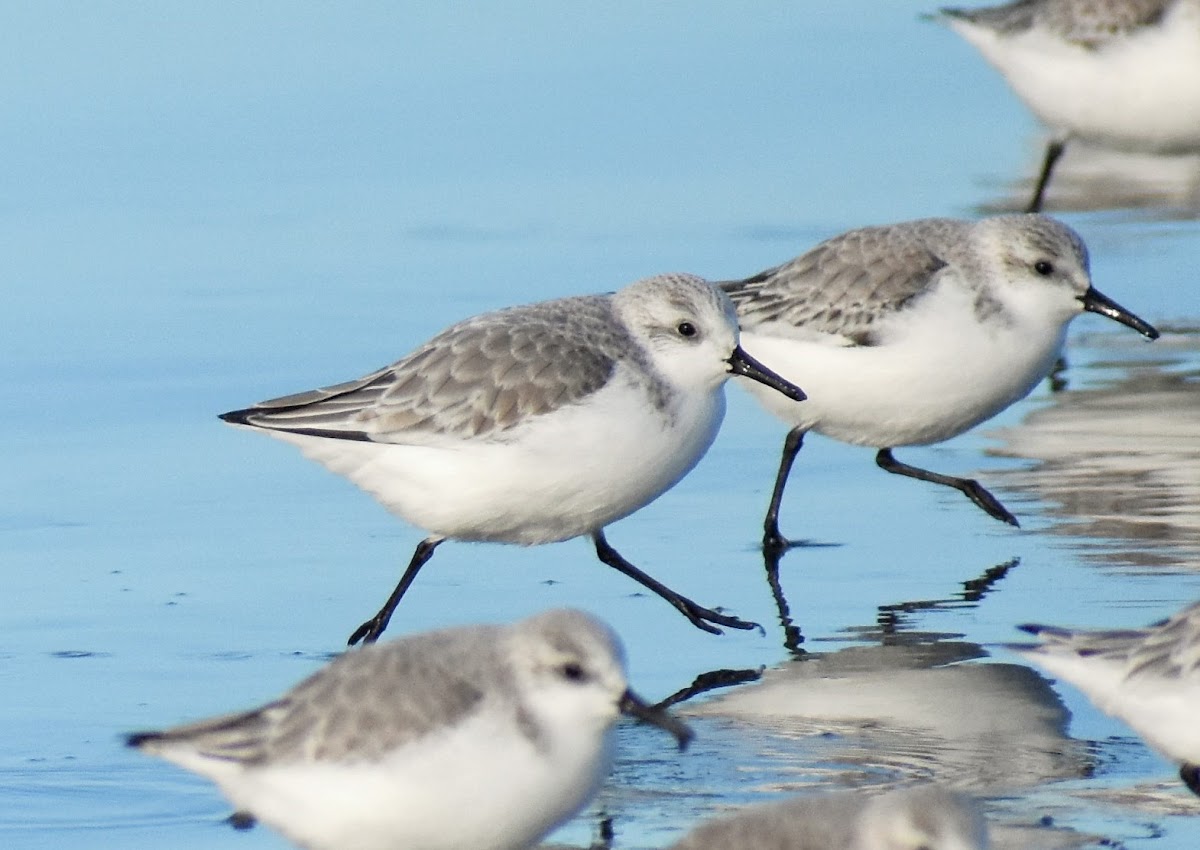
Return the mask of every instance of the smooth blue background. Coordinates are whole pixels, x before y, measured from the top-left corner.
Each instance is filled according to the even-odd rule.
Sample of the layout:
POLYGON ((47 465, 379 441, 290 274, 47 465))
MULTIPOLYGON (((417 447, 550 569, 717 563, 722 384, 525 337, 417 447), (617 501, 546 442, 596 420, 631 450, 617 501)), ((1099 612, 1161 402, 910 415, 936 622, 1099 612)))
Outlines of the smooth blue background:
MULTIPOLYGON (((238 835, 218 824, 225 806, 205 783, 119 747, 119 733, 247 706, 276 694, 340 649, 348 631, 379 604, 421 535, 287 447, 221 426, 214 415, 259 399, 347 379, 391 361, 454 319, 507 304, 610 288, 669 269, 727 278, 756 272, 848 227, 930 215, 974 215, 1034 168, 1041 133, 998 76, 946 29, 918 18, 926 3, 886 2, 388 4, 200 3, 6 4, 0 8, 0 253, 7 282, 0 318, 0 369, 8 405, 0 426, 7 462, 0 498, 0 693, 0 845, 16 847, 284 846, 265 829, 238 835)), ((1016 555, 1023 563, 984 604, 937 613, 937 627, 985 644, 1012 639, 1017 621, 1140 625, 1199 596, 1192 550, 1161 571, 1098 569, 1083 556, 1091 541, 1053 535, 1036 502, 1011 495, 1027 530, 1004 529, 950 493, 878 473, 868 452, 813 439, 798 466, 785 511, 785 530, 839 546, 791 552, 784 576, 805 635, 848 641, 847 627, 875 622, 877 605, 951 596, 960 583, 1016 555)), ((661 698, 706 669, 777 664, 786 658, 775 632, 707 637, 594 561, 589 546, 578 541, 533 550, 447 544, 401 606, 392 633, 476 620, 509 620, 558 603, 584 606, 609 619, 629 643, 633 684, 661 698)), ((774 616, 754 544, 784 429, 733 389, 727 426, 710 455, 679 488, 611 530, 609 539, 633 561, 688 595, 770 625, 774 616)), ((1066 216, 1091 245, 1096 286, 1150 320, 1195 327, 1197 222, 1169 214, 1109 212, 1066 216)), ((618 820, 619 847, 652 846, 714 804, 686 792, 718 750, 659 778, 618 820)), ((990 439, 976 433, 904 458, 960 474, 1021 465, 984 454, 990 439)), ((1076 324, 1118 341, 1074 350, 1077 387, 1108 359, 1154 359, 1132 335, 1089 315, 1076 324)), ((1108 784, 1170 779, 1174 770, 1134 744, 1107 759, 1108 784)), ((1146 815, 1138 811, 1075 812, 1080 825, 1137 847, 1146 815)), ((1131 733, 1065 689, 1080 737, 1131 741, 1131 733)), ((627 731, 624 775, 643 760, 675 759, 656 736, 627 731)), ((1197 828, 1175 817, 1153 846, 1194 846, 1197 828)), ((988 426, 1011 425, 1052 398, 1042 390, 988 426)), ((1191 368, 1196 348, 1181 343, 1158 369, 1191 368)), ((560 837, 586 843, 590 822, 581 819, 560 837)))

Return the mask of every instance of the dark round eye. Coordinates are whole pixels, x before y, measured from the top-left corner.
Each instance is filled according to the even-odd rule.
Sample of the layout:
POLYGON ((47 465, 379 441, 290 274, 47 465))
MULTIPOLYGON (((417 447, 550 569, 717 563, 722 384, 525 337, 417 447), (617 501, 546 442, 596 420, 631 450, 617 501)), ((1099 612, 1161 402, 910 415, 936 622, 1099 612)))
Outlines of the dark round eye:
POLYGON ((686 321, 678 323, 677 330, 681 336, 688 338, 695 336, 698 332, 694 324, 693 323, 686 321))
POLYGON ((1035 263, 1034 268, 1039 275, 1046 276, 1050 276, 1054 271, 1054 267, 1051 262, 1044 260, 1040 260, 1035 263))
POLYGON ((562 665, 561 672, 564 678, 572 682, 581 682, 586 679, 586 675, 582 666, 575 662, 568 662, 562 665))

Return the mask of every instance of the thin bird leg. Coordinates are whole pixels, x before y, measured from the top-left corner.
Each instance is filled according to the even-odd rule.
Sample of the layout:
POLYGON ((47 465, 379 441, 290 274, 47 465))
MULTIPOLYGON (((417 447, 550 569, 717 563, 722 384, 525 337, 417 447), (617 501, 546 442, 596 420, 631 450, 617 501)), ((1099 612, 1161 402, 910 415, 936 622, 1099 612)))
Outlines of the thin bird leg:
POLYGON ((1062 139, 1052 139, 1047 147, 1041 171, 1032 197, 1025 211, 1029 213, 1038 213, 1042 211, 1045 190, 1049 183, 1051 175, 1059 159, 1064 152, 1066 141, 1062 139))
POLYGON ((1019 528, 1018 521, 993 495, 975 480, 955 477, 936 473, 901 463, 894 458, 890 448, 883 448, 877 453, 876 460, 877 465, 888 472, 951 487, 960 491, 979 507, 994 518, 1019 528))
POLYGON ((589 850, 612 850, 615 833, 613 823, 613 818, 605 813, 601 812, 598 827, 598 833, 597 837, 590 846, 589 850))
POLYGON ((1068 364, 1064 354, 1060 354, 1055 363, 1048 377, 1049 388, 1052 393, 1060 392, 1068 388, 1068 381, 1067 376, 1068 364))
POLYGON ((697 627, 713 634, 722 634, 721 630, 710 624, 711 623, 737 629, 762 629, 758 624, 734 617, 723 615, 713 610, 702 607, 672 590, 628 562, 614 549, 608 543, 602 530, 592 533, 598 559, 636 581, 668 602, 697 627))
POLYGON ((435 549, 445 538, 430 537, 421 541, 416 548, 409 564, 396 587, 382 608, 371 618, 358 627, 349 638, 348 645, 353 646, 361 640, 365 645, 376 642, 386 629, 396 607, 422 567, 432 556, 435 549))
POLYGON ((796 456, 801 448, 806 429, 798 427, 789 431, 786 437, 770 503, 764 522, 764 533, 762 543, 764 552, 777 552, 790 547, 790 542, 779 533, 778 520, 784 489, 796 456))
POLYGON ((1200 766, 1185 762, 1180 769, 1180 777, 1186 786, 1196 795, 1200 797, 1200 766))

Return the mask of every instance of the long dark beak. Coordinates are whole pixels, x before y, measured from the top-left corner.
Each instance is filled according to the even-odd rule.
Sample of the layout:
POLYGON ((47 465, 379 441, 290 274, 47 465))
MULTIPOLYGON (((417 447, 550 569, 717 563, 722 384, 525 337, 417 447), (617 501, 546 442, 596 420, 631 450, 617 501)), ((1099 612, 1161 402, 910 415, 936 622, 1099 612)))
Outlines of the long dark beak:
POLYGON ((1153 340, 1159 337, 1159 332, 1151 325, 1107 297, 1093 287, 1089 287, 1087 291, 1080 298, 1085 310, 1103 315, 1136 330, 1148 339, 1153 340))
POLYGON ((750 378, 776 390, 795 401, 803 401, 808 397, 800 388, 789 382, 748 355, 739 345, 735 347, 728 361, 730 367, 729 371, 733 374, 750 378))
POLYGON ((681 751, 685 750, 689 742, 694 736, 693 732, 687 725, 664 709, 659 709, 649 705, 641 698, 631 690, 627 689, 623 695, 619 704, 619 709, 622 713, 633 717, 641 721, 658 727, 674 736, 681 751))

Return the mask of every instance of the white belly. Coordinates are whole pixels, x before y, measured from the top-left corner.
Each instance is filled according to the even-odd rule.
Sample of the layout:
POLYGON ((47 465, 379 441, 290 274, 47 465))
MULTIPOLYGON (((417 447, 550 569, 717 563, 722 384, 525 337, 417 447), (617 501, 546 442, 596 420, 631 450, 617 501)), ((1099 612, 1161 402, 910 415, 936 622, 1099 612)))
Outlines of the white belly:
POLYGON ((1166 679, 1147 674, 1128 679, 1125 663, 1108 663, 1095 659, 1050 653, 1031 655, 1043 667, 1079 688, 1103 711, 1124 721, 1158 751, 1173 760, 1200 763, 1200 726, 1195 722, 1197 705, 1200 700, 1200 681, 1194 676, 1177 679, 1166 679))
POLYGON ((250 769, 217 782, 233 803, 303 847, 322 850, 523 850, 575 813, 594 795, 611 764, 611 732, 601 738, 589 730, 563 738, 555 749, 547 739, 536 744, 516 731, 510 719, 484 714, 448 735, 406 747, 378 764, 337 765, 308 763, 250 769))
POLYGON ((497 439, 449 442, 436 447, 398 445, 269 433, 299 446, 309 457, 353 481, 406 521, 430 532, 457 540, 537 544, 559 541, 591 533, 643 507, 675 484, 697 463, 714 440, 725 412, 723 386, 680 406, 669 421, 642 392, 616 381, 585 401, 539 417, 497 439))
POLYGON ((760 392, 756 384, 742 383, 771 412, 792 426, 801 426, 844 442, 878 448, 931 444, 951 438, 988 419, 1027 394, 1051 371, 1062 347, 1066 326, 1018 330, 1003 327, 987 330, 970 320, 934 333, 916 333, 885 345, 844 347, 828 341, 790 339, 743 331, 742 344, 746 351, 804 389, 809 399, 796 403, 776 394, 760 392))

